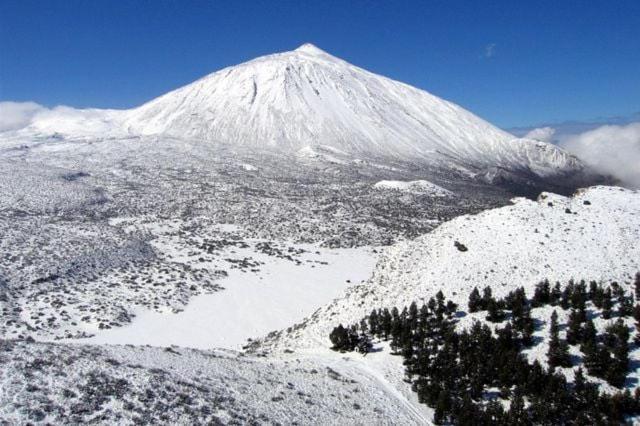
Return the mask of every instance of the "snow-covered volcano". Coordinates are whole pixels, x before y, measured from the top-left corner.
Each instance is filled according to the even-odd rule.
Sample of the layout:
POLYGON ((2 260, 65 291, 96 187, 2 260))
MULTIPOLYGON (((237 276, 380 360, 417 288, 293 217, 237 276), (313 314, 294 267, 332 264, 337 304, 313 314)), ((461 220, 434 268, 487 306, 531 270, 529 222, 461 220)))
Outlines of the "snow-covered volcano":
POLYGON ((310 44, 306 44, 293 51, 265 56, 239 65, 226 68, 151 101, 127 113, 125 122, 130 133, 163 134, 177 137, 297 151, 316 147, 337 149, 340 153, 394 157, 437 163, 453 161, 480 167, 501 167, 531 170, 540 175, 581 168, 579 161, 558 148, 543 143, 519 139, 499 129, 457 105, 410 86, 361 69, 331 55, 310 44))
POLYGON ((582 186, 588 184, 584 178, 584 166, 577 158, 550 144, 514 137, 457 105, 439 98, 427 92, 359 68, 329 54, 310 44, 306 44, 292 51, 264 56, 242 64, 223 69, 131 110, 79 110, 59 108, 38 115, 20 136, 48 136, 99 139, 106 137, 155 136, 211 145, 220 144, 254 152, 266 149, 281 151, 304 158, 339 158, 339 162, 369 159, 399 161, 424 167, 460 173, 492 183, 519 182, 543 179, 547 181, 570 177, 575 181, 566 186, 582 186))

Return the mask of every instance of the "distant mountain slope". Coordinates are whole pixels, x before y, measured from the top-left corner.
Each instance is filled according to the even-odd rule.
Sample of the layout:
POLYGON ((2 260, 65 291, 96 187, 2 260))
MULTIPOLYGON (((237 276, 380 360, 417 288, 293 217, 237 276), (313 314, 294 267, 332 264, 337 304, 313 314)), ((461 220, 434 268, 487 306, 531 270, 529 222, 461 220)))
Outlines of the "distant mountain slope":
POLYGON ((480 167, 499 166, 514 169, 529 169, 540 175, 561 171, 570 171, 582 168, 579 161, 556 147, 527 140, 519 140, 460 107, 416 88, 369 72, 332 56, 312 45, 306 44, 293 51, 266 56, 218 71, 184 87, 171 92, 127 113, 125 124, 132 133, 165 134, 180 137, 297 151, 311 146, 326 145, 346 153, 409 158, 438 164, 455 161, 480 167))
POLYGON ((424 302, 441 290, 446 297, 464 306, 473 287, 492 286, 496 295, 500 297, 523 285, 531 296, 535 284, 544 279, 566 283, 569 279, 616 280, 625 286, 631 283, 636 272, 640 271, 640 192, 614 187, 591 187, 570 198, 547 193, 541 195, 539 202, 518 198, 514 205, 486 211, 476 215, 461 216, 414 240, 396 244, 384 250, 369 283, 350 288, 345 296, 320 309, 304 322, 270 342, 281 348, 328 345, 329 331, 339 323, 350 324, 358 321, 376 307, 408 306, 413 301, 424 302), (459 250, 460 244, 468 250, 459 250))

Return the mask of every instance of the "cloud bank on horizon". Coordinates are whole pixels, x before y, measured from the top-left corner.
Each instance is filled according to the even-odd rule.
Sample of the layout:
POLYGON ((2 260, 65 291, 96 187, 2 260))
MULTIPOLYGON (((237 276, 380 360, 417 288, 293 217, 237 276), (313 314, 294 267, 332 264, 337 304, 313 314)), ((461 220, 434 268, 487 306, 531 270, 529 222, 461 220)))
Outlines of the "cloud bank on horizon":
MULTIPOLYGON (((562 134, 559 138, 555 128, 548 126, 532 129, 526 133, 525 138, 533 139, 556 144, 577 156, 600 172, 611 175, 621 180, 623 184, 635 188, 640 188, 640 122, 621 125, 604 125, 588 131, 570 135, 562 134)), ((61 116, 76 118, 75 126, 81 126, 83 120, 95 114, 99 110, 78 110, 70 107, 60 106, 51 109, 33 102, 17 102, 5 101, 0 103, 0 132, 15 131, 22 129, 31 125, 37 117, 42 122, 56 122, 61 116)))
POLYGON ((574 134, 558 134, 555 128, 548 126, 533 129, 524 135, 525 138, 533 139, 549 143, 553 143, 574 154, 601 173, 617 177, 624 185, 634 188, 640 188, 640 121, 622 125, 602 125, 593 129, 574 134))
POLYGON ((31 123, 36 115, 40 113, 48 110, 48 109, 34 102, 17 102, 5 101, 0 103, 0 132, 16 130, 26 127, 31 123))
POLYGON ((576 135, 565 138, 558 143, 561 147, 573 153, 600 172, 609 174, 618 178, 626 185, 635 188, 640 188, 640 122, 626 125, 607 125, 576 135))

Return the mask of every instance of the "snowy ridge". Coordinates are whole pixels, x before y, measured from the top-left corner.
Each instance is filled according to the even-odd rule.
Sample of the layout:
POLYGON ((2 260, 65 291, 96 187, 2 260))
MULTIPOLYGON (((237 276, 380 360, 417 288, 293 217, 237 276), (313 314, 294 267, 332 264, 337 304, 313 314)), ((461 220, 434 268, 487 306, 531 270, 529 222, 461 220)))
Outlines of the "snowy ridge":
POLYGON ((331 304, 317 311, 303 322, 267 343, 267 347, 284 348, 309 348, 329 345, 328 334, 338 323, 353 324, 377 307, 407 306, 413 301, 424 302, 441 289, 447 298, 465 307, 472 287, 492 286, 495 295, 499 297, 522 285, 531 295, 535 284, 544 279, 566 283, 570 279, 615 280, 626 286, 640 267, 640 193, 616 187, 591 187, 569 198, 544 192, 537 202, 519 198, 514 205, 486 211, 474 216, 466 215, 447 222, 430 233, 411 241, 401 242, 383 251, 371 279, 365 284, 353 287, 331 304), (460 251, 455 244, 456 240, 467 247, 468 251, 460 251))

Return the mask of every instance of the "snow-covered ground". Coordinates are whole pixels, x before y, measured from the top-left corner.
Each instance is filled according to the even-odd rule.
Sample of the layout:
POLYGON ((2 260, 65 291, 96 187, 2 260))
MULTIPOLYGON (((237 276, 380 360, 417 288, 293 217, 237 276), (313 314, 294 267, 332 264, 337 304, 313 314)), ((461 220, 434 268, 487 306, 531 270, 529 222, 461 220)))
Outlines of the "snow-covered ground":
POLYGON ((0 419, 8 424, 164 424, 181 425, 204 424, 355 424, 407 425, 428 424, 425 408, 406 398, 378 372, 350 357, 331 356, 267 358, 245 357, 229 351, 205 351, 183 348, 159 348, 140 346, 81 345, 14 342, 0 342, 0 419))
POLYGON ((454 194, 452 192, 440 186, 425 180, 407 181, 398 181, 384 180, 377 182, 374 186, 374 188, 384 190, 393 190, 418 193, 425 193, 441 197, 450 196, 454 194))
POLYGON ((271 331, 282 329, 301 320, 310 314, 319 306, 329 303, 351 285, 362 282, 370 277, 376 259, 373 249, 365 247, 354 249, 327 249, 314 246, 296 246, 306 250, 298 259, 301 263, 256 253, 251 248, 235 249, 235 255, 241 257, 252 256, 255 261, 264 263, 257 272, 237 269, 231 269, 226 277, 217 282, 224 290, 194 297, 182 312, 176 313, 137 309, 135 320, 129 325, 108 330, 99 330, 93 338, 81 342, 167 346, 174 345, 205 349, 219 348, 240 349, 247 339, 264 335, 271 331))
POLYGON ((465 307, 472 288, 490 286, 498 298, 521 286, 531 295, 536 284, 546 278, 564 283, 571 279, 605 281, 614 280, 628 287, 640 269, 640 193, 622 188, 601 186, 580 190, 573 198, 544 193, 535 201, 519 198, 510 206, 485 211, 479 214, 462 216, 443 224, 433 231, 414 240, 398 243, 382 251, 371 281, 348 289, 346 296, 320 309, 295 327, 267 340, 267 345, 289 349, 329 345, 328 334, 338 323, 352 324, 369 314, 372 308, 409 306, 413 301, 423 303, 442 289, 444 296, 465 307), (466 247, 466 251, 459 250, 457 242, 466 247))
MULTIPOLYGON (((341 354, 330 350, 329 331, 339 323, 352 324, 377 307, 402 307, 414 301, 422 302, 441 290, 464 309, 471 288, 491 285, 497 297, 523 285, 531 297, 534 284, 545 278, 566 283, 570 278, 602 281, 615 280, 626 286, 640 266, 640 193, 615 187, 592 187, 569 197, 545 193, 536 201, 515 198, 513 205, 457 218, 416 239, 398 243, 375 254, 373 248, 329 249, 314 245, 242 237, 239 226, 213 225, 201 218, 120 217, 109 222, 126 236, 144 235, 161 268, 148 270, 151 284, 159 282, 158 292, 167 292, 169 283, 159 271, 169 265, 194 265, 191 272, 207 277, 215 275, 215 293, 200 292, 181 301, 183 308, 145 310, 139 307, 131 324, 104 331, 92 323, 82 325, 97 336, 65 343, 22 342, 10 341, 0 344, 0 417, 14 423, 98 421, 125 424, 144 422, 187 424, 201 422, 269 422, 313 424, 430 424, 433 411, 419 402, 405 379, 401 357, 391 355, 387 342, 375 342, 374 351, 365 356, 354 353, 341 354), (239 348, 247 338, 267 333, 274 329, 284 329, 256 342, 249 352, 198 350, 216 347, 239 348), (224 268, 227 276, 213 274, 224 268)), ((532 312, 538 324, 534 337, 544 339, 548 334, 549 307, 532 312)), ((545 362, 546 342, 528 349, 527 357, 545 362)), ((482 312, 461 317, 460 328, 487 315, 482 312)), ((120 299, 144 287, 112 289, 120 299)), ((638 368, 627 376, 631 387, 637 386, 638 368)), ((640 349, 631 348, 632 366, 640 360, 640 349)), ((607 322, 597 319, 595 324, 601 332, 607 322)), ((571 381, 572 371, 565 372, 571 381)))

